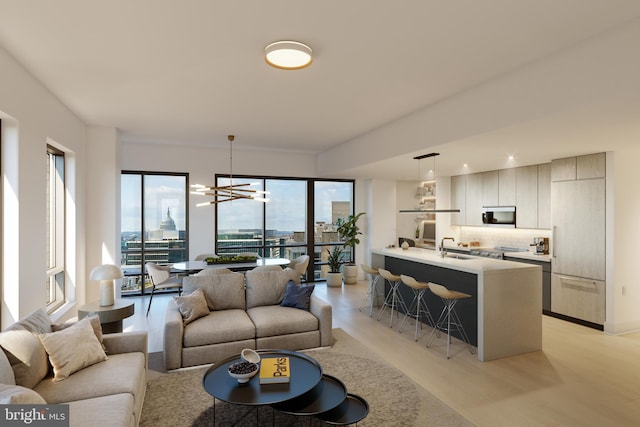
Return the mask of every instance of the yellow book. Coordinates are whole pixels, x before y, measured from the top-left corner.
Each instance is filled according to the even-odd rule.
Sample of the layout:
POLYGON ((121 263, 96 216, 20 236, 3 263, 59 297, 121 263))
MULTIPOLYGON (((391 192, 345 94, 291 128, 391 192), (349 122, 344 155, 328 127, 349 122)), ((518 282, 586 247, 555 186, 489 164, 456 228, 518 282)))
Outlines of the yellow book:
POLYGON ((260 363, 261 365, 259 375, 260 384, 283 383, 289 383, 290 379, 290 372, 289 357, 272 357, 270 358, 262 358, 260 363))

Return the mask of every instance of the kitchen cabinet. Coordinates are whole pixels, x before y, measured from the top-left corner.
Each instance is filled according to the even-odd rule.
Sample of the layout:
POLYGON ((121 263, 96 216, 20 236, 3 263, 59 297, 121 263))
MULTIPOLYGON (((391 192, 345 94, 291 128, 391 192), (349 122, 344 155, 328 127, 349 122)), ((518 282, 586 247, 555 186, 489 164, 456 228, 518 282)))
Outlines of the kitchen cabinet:
POLYGON ((537 187, 538 191, 538 199, 537 208, 538 223, 537 228, 542 229, 551 229, 551 163, 537 164, 537 175, 538 183, 537 187))
POLYGON ((475 173, 473 174, 466 175, 466 226, 482 226, 482 173, 475 173))
POLYGON ((499 201, 499 171, 491 171, 482 173, 482 206, 498 206, 500 202, 499 201))
POLYGON ((605 176, 606 153, 596 153, 596 154, 580 156, 576 158, 576 179, 581 179, 604 178, 605 176))
POLYGON ((519 262, 541 266, 542 270, 542 281, 541 285, 542 289, 542 312, 545 314, 549 314, 551 311, 551 284, 552 280, 551 269, 551 263, 544 261, 538 261, 514 257, 505 256, 504 260, 519 262))
POLYGON ((601 280, 605 280, 605 184, 604 179, 591 179, 587 180, 563 181, 553 183, 552 189, 553 223, 553 234, 552 238, 553 252, 553 270, 564 275, 601 280))
POLYGON ((452 209, 459 209, 461 213, 455 213, 451 214, 451 225, 466 225, 466 211, 465 207, 466 203, 466 175, 451 176, 451 203, 452 209))
POLYGON ((538 228, 538 175, 537 165, 521 167, 516 168, 516 192, 516 226, 519 228, 538 228))
POLYGON ((552 274, 552 281, 551 306, 551 312, 561 314, 598 325, 603 325, 605 320, 605 281, 589 280, 557 274, 552 274))
POLYGON ((514 206, 516 203, 516 168, 511 168, 509 169, 503 169, 499 170, 499 199, 498 206, 514 206))
POLYGON ((556 159, 552 160, 551 165, 551 178, 552 182, 557 182, 561 181, 574 180, 576 179, 577 159, 576 157, 569 157, 571 158, 556 159))

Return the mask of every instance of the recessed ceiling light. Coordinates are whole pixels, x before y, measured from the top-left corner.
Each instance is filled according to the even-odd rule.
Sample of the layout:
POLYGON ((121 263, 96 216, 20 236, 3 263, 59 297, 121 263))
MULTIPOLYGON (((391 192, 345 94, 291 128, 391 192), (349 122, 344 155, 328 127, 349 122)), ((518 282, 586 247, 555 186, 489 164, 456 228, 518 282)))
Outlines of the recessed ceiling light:
POLYGON ((514 160, 514 156, 513 155, 509 155, 508 159, 511 161, 514 160))
POLYGON ((265 61, 270 65, 276 68, 291 70, 295 70, 307 67, 312 63, 312 49, 308 46, 302 43, 294 41, 277 41, 266 46, 265 51, 265 61))

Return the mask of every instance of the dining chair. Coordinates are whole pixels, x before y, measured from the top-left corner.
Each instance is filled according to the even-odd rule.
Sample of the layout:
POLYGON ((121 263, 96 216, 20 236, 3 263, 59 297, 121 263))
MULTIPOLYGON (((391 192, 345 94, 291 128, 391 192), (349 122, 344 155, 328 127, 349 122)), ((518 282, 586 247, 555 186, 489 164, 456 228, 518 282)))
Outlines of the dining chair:
POLYGON ((307 269, 310 259, 309 255, 302 255, 294 259, 289 263, 288 267, 293 269, 297 271, 300 275, 300 276, 304 276, 306 273, 307 269))
POLYGON ((158 290, 173 289, 171 288, 177 289, 179 294, 181 294, 182 288, 182 277, 175 275, 171 275, 170 267, 166 266, 162 266, 148 261, 145 265, 151 280, 152 286, 147 313, 148 316, 154 293, 158 290))

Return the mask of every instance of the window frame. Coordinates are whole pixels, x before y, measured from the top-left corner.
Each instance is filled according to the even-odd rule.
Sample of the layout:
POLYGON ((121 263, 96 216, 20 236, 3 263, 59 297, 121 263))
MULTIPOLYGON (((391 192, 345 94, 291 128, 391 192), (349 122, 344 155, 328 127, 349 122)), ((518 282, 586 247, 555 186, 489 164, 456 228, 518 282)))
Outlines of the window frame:
POLYGON ((66 265, 66 164, 65 153, 47 143, 46 149, 47 157, 47 186, 46 190, 47 220, 47 247, 46 286, 47 291, 46 306, 47 312, 51 313, 64 304, 66 300, 65 287, 66 265))

